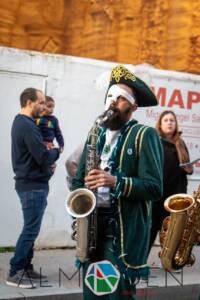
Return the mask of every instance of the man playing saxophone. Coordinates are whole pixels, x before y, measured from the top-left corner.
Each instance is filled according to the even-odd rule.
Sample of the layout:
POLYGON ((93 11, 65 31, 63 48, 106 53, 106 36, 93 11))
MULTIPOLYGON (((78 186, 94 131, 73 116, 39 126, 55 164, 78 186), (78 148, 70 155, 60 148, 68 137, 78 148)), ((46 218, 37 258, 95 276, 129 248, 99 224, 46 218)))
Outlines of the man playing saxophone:
MULTIPOLYGON (((96 149, 100 158, 99 168, 91 169, 85 177, 87 153, 87 145, 89 142, 89 137, 86 142, 75 179, 73 181, 73 190, 84 186, 91 190, 96 192, 98 213, 97 218, 97 247, 94 255, 87 260, 83 266, 84 275, 89 265, 93 262, 107 260, 117 267, 120 273, 120 278, 117 289, 103 298, 113 300, 134 299, 135 289, 135 280, 139 277, 148 275, 147 258, 151 220, 151 210, 152 202, 160 199, 162 192, 162 149, 159 138, 155 130, 149 127, 138 124, 139 123, 131 117, 138 107, 158 105, 156 98, 149 88, 144 82, 123 66, 119 65, 112 69, 108 90, 106 97, 104 119, 103 127, 98 128, 96 149), (105 118, 110 110, 113 112, 109 118, 105 118)), ((84 286, 84 300, 98 299, 88 287, 84 286)))

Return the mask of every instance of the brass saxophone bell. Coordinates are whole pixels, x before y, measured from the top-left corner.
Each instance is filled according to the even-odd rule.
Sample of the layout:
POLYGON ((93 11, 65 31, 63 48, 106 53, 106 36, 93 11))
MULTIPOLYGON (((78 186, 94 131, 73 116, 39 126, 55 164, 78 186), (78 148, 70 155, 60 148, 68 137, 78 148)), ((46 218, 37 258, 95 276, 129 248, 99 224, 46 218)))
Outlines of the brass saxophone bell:
POLYGON ((96 205, 96 198, 93 192, 85 188, 80 188, 70 193, 66 203, 66 209, 69 214, 73 217, 78 218, 83 218, 91 214, 91 213, 94 209, 96 205))
POLYGON ((169 271, 176 270, 182 268, 186 265, 187 266, 192 266, 195 261, 195 257, 191 252, 193 247, 196 242, 198 232, 197 232, 200 221, 199 211, 200 207, 200 185, 198 191, 194 193, 194 197, 187 194, 176 194, 171 196, 165 200, 164 205, 166 210, 170 212, 170 217, 164 220, 162 228, 160 232, 160 242, 162 250, 159 254, 162 264, 165 269, 169 271))

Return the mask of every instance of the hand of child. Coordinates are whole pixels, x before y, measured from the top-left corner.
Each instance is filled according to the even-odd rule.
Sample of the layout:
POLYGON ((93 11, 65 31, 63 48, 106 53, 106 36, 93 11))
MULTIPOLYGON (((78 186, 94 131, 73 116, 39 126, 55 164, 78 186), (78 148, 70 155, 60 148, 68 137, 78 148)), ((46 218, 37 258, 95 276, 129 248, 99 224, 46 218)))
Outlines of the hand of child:
POLYGON ((54 164, 50 166, 52 173, 52 175, 55 171, 56 167, 56 163, 54 163, 54 164))
POLYGON ((62 153, 64 149, 64 147, 59 147, 59 152, 62 153))
POLYGON ((46 146, 48 150, 50 150, 54 148, 55 148, 54 144, 50 142, 46 142, 46 140, 44 143, 46 146))

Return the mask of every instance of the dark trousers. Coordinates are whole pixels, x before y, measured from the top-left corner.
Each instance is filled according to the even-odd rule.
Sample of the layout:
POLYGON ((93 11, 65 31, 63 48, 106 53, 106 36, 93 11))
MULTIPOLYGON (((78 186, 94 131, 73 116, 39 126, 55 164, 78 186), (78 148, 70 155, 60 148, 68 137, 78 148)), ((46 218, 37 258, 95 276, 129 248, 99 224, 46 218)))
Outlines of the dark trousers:
POLYGON ((169 214, 170 213, 166 211, 163 204, 163 201, 157 201, 159 202, 154 202, 152 206, 152 222, 150 234, 149 252, 150 253, 152 247, 158 233, 161 230, 163 221, 169 214))
MULTIPOLYGON (((98 221, 98 245, 97 250, 95 255, 95 259, 93 261, 108 260, 116 267, 114 255, 113 250, 113 241, 112 230, 110 222, 110 218, 106 216, 99 216, 98 221)), ((136 291, 135 286, 131 285, 128 280, 125 280, 121 274, 118 287, 116 291, 110 294, 101 296, 97 296, 93 294, 87 286, 86 287, 84 281, 83 284, 83 288, 84 300, 96 300, 100 299, 105 300, 132 300, 136 299, 134 295, 135 295, 136 291)), ((88 267, 92 261, 86 261, 88 262, 84 264, 83 273, 83 280, 84 280, 88 267)))
POLYGON ((34 252, 33 247, 34 247, 34 243, 39 233, 44 213, 47 203, 48 189, 39 189, 41 190, 36 190, 21 192, 17 192, 21 202, 24 223, 22 231, 17 241, 14 256, 10 261, 10 276, 15 275, 18 270, 25 269, 29 269, 33 267, 31 263, 33 256, 34 252))

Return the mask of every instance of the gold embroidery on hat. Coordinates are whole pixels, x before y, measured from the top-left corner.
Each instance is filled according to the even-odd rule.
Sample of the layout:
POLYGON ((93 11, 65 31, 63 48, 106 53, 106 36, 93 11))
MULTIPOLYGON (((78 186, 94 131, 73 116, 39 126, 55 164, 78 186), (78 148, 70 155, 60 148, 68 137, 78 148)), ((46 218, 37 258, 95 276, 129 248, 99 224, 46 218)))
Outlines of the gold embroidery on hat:
POLYGON ((118 84, 120 80, 120 78, 124 77, 125 80, 128 80, 129 79, 133 81, 136 81, 136 77, 128 70, 121 65, 116 67, 112 70, 111 77, 111 81, 113 77, 118 84))

